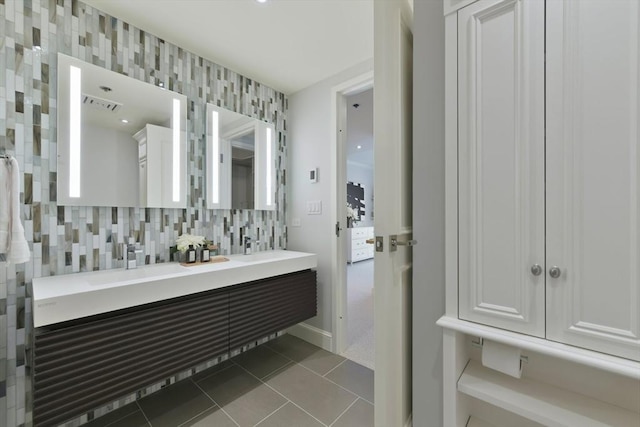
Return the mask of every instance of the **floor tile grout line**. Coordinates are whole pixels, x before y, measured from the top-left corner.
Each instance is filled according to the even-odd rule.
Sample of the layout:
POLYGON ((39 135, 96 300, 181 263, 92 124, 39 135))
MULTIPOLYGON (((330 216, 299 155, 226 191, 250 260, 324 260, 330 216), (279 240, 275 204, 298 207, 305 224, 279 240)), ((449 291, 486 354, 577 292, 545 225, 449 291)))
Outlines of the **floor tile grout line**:
MULTIPOLYGON (((329 371, 323 375, 319 374, 313 370, 313 372, 323 377, 328 374, 339 366, 344 363, 348 360, 359 365, 372 370, 372 369, 355 361, 336 353, 322 349, 321 347, 318 347, 319 350, 323 350, 329 353, 344 359, 329 371)), ((303 366, 302 363, 306 359, 298 361, 289 357, 283 353, 279 352, 268 345, 271 341, 264 343, 269 349, 278 354, 290 360, 296 364, 303 366)), ((306 344, 306 341, 299 338, 302 342, 303 340, 306 344)), ((316 347, 314 344, 308 343, 309 344, 316 347)), ((309 369, 311 368, 306 368, 309 369)))
MULTIPOLYGON (((273 370, 267 374, 260 378, 254 375, 257 378, 261 381, 264 382, 263 379, 268 377, 282 370, 286 367, 291 365, 296 363, 291 361, 286 361, 288 362, 284 365, 280 367, 273 370)), ((243 367, 240 365, 239 365, 239 366, 243 367)))
MULTIPOLYGON (((105 425, 104 427, 108 427, 132 415, 136 412, 138 412, 138 411, 134 411, 132 412, 114 420, 105 425)), ((92 420, 88 421, 84 424, 87 424, 116 411, 125 407, 126 407, 127 404, 124 405, 119 407, 120 408, 115 408, 110 411, 105 413, 100 416, 95 418, 92 420)), ((141 412, 141 408, 140 408, 138 404, 139 411, 141 412)))
POLYGON ((337 417, 329 426, 329 427, 333 426, 349 409, 355 405, 355 404, 359 399, 359 397, 358 397, 337 417))
MULTIPOLYGON (((289 358, 293 363, 298 365, 323 378, 337 386, 363 400, 372 405, 376 405, 375 404, 357 393, 348 389, 341 385, 325 377, 330 373, 348 360, 359 365, 369 369, 371 369, 354 361, 350 359, 344 357, 340 355, 336 355, 344 359, 337 365, 325 374, 323 375, 320 374, 307 367, 300 362, 296 361, 293 359, 289 358)), ((288 365, 286 365, 265 376, 265 378, 281 370, 288 365)), ((278 352, 274 349, 270 348, 274 352, 288 358, 288 357, 283 354, 278 352)))
POLYGON ((288 356, 283 353, 279 352, 273 348, 269 346, 268 345, 269 342, 265 343, 270 350, 279 355, 295 363, 299 363, 296 360, 288 356))
POLYGON ((360 395, 350 390, 349 390, 343 386, 321 375, 309 368, 303 365, 298 363, 298 365, 312 373, 325 380, 337 386, 347 392, 359 398, 361 397, 360 395))
POLYGON ((328 375, 340 366, 344 364, 348 359, 345 358, 344 360, 340 362, 340 363, 323 375, 321 376, 326 378, 327 374, 328 375))
MULTIPOLYGON (((267 375, 262 378, 259 378, 256 376, 252 374, 253 376, 257 378, 262 382, 266 382, 263 380, 268 377, 271 377, 283 371, 287 368, 297 364, 297 363, 292 361, 288 361, 287 364, 286 364, 281 367, 277 369, 276 369, 267 375)), ((246 368, 242 368, 248 371, 246 372, 249 372, 246 368)))
MULTIPOLYGON (((279 395, 311 417, 320 423, 321 425, 325 426, 327 425, 306 410, 288 398, 270 385, 260 379, 252 373, 246 369, 241 366, 239 367, 255 378, 267 387, 272 390, 279 395)), ((294 362, 290 364, 284 366, 298 365, 298 363, 294 362)), ((281 370, 285 368, 283 367, 281 370)))
POLYGON ((305 413, 315 420, 319 422, 322 426, 327 427, 328 425, 320 420, 316 417, 311 414, 299 405, 292 401, 290 401, 292 404, 305 413))
MULTIPOLYGON (((239 423, 225 411, 223 407, 214 400, 197 382, 192 380, 191 378, 192 383, 194 383, 196 387, 204 393, 214 404, 220 408, 220 409, 236 426, 240 427, 239 423)), ((225 369, 222 370, 226 370, 226 367, 225 369)))
POLYGON ((143 415, 149 426, 152 427, 152 425, 149 419, 146 414, 142 408, 139 403, 139 400, 135 400, 135 402, 138 407, 140 411, 143 415))
MULTIPOLYGON (((283 394, 276 390, 264 381, 262 380, 242 366, 238 365, 239 367, 251 376, 258 380, 259 382, 263 384, 269 388, 288 401, 291 400, 284 396, 283 394)), ((280 369, 285 369, 283 368, 289 366, 292 364, 288 364, 283 367, 280 369)))
POLYGON ((230 368, 237 363, 233 362, 230 358, 224 361, 220 362, 217 364, 205 369, 205 370, 199 372, 191 375, 186 378, 189 378, 193 380, 193 377, 200 374, 205 371, 209 369, 211 369, 222 364, 226 362, 229 362, 233 364, 231 365, 221 369, 219 369, 199 379, 200 380, 204 380, 218 373, 226 370, 230 368))
POLYGON ((254 427, 256 427, 261 423, 281 409, 289 403, 291 402, 287 399, 288 400, 279 407, 270 413, 262 419, 255 424, 254 423, 254 427))
POLYGON ((373 402, 369 402, 369 400, 365 398, 358 393, 354 391, 350 390, 343 386, 331 380, 332 379, 324 378, 328 381, 332 383, 346 391, 351 393, 359 398, 363 399, 364 400, 373 405, 374 404, 373 402))
POLYGON ((370 405, 375 406, 375 403, 370 401, 367 399, 363 397, 358 395, 358 397, 367 403, 372 404, 370 405))
MULTIPOLYGON (((193 420, 202 415, 208 411, 212 409, 219 408, 219 407, 215 402, 211 402, 213 403, 213 406, 210 407, 205 409, 199 413, 190 418, 179 425, 178 427, 182 427, 183 426, 187 423, 193 420)), ((207 393, 202 392, 205 394, 207 393)))

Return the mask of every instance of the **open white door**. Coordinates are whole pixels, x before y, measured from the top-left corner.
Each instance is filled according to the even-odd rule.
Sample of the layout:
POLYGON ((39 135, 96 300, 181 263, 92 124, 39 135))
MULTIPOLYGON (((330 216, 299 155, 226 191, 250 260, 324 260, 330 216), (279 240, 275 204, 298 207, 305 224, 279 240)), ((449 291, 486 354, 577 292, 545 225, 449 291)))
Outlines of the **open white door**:
POLYGON ((374 205, 376 242, 375 265, 375 312, 374 316, 376 349, 375 390, 375 425, 381 427, 401 427, 406 425, 411 415, 411 299, 412 253, 410 245, 412 234, 412 60, 413 54, 412 13, 406 0, 374 1, 374 117, 375 201, 374 205), (397 236, 398 245, 393 245, 392 236, 397 236), (383 241, 380 249, 380 237, 383 241))

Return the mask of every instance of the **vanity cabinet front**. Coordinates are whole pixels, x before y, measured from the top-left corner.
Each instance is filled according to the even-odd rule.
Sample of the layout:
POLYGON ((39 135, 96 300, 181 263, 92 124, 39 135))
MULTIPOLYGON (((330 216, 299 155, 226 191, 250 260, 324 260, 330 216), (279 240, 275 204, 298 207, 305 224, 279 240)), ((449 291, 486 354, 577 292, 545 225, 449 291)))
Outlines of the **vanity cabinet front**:
POLYGON ((34 425, 45 427, 57 425, 208 361, 316 315, 316 271, 305 270, 194 294, 38 328, 35 333, 34 346, 34 425))
POLYGON ((228 351, 228 290, 216 290, 204 293, 107 314, 65 323, 36 330, 34 364, 34 425, 53 425, 93 409, 101 403, 106 403, 122 397, 156 381, 211 359, 228 351))
POLYGON ((458 11, 458 125, 459 317, 468 320, 640 361, 640 144, 638 135, 640 6, 637 1, 574 1, 480 0, 458 11))
POLYGON ((239 285, 231 290, 229 300, 230 317, 229 322, 229 341, 231 350, 266 336, 271 333, 299 323, 316 315, 317 308, 316 295, 316 271, 308 270, 239 285))

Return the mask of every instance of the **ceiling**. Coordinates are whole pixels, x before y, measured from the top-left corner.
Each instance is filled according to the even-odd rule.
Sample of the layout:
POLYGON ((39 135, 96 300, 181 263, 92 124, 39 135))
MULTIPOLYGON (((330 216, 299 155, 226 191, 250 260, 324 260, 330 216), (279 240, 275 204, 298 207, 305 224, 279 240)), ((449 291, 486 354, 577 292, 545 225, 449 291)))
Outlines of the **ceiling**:
POLYGON ((268 0, 265 4, 253 0, 82 0, 94 7, 196 54, 287 94, 291 94, 363 61, 373 57, 373 0, 268 0))
POLYGON ((373 168, 374 164, 373 110, 373 87, 363 92, 356 94, 347 97, 347 161, 367 167, 373 168))

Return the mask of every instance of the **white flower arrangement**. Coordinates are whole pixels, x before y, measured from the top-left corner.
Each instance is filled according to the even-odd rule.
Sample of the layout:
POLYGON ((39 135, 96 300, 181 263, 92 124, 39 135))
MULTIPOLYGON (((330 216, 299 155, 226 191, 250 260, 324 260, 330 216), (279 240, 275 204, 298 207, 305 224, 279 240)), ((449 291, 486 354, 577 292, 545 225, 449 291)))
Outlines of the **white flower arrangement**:
POLYGON ((347 204, 347 218, 352 220, 354 223, 360 220, 359 214, 358 210, 354 208, 348 203, 347 204))
POLYGON ((176 240, 177 249, 184 254, 191 244, 195 247, 200 247, 206 243, 204 236, 199 236, 187 234, 185 233, 178 237, 176 240))

